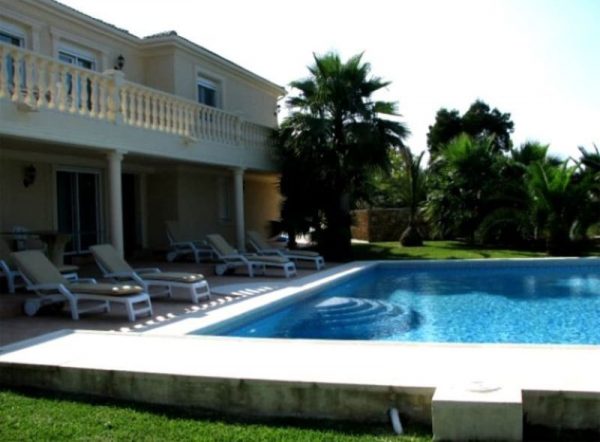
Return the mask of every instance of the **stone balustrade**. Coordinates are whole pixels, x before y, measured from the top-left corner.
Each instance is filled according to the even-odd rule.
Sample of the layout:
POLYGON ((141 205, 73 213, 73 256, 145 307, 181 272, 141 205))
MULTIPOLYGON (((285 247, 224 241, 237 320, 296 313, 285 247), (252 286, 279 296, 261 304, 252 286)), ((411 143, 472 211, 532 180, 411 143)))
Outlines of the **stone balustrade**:
POLYGON ((145 129, 164 132, 184 137, 189 142, 212 142, 250 148, 268 148, 270 144, 270 129, 244 120, 237 115, 138 84, 124 80, 122 71, 95 72, 50 58, 21 48, 0 43, 0 100, 10 100, 25 110, 35 110, 48 109, 145 129))

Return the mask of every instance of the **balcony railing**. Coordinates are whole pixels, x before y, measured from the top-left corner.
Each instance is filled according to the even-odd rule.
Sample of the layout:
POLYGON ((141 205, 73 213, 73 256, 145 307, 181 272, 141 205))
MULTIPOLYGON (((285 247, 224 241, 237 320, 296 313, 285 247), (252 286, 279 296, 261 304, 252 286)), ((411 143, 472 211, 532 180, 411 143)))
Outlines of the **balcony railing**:
POLYGON ((60 61, 14 46, 0 44, 0 100, 5 99, 11 100, 22 108, 30 110, 47 109, 146 129, 174 134, 184 137, 187 142, 204 141, 255 148, 264 148, 270 145, 270 129, 244 120, 240 116, 124 80, 122 72, 114 71, 99 73, 60 61))

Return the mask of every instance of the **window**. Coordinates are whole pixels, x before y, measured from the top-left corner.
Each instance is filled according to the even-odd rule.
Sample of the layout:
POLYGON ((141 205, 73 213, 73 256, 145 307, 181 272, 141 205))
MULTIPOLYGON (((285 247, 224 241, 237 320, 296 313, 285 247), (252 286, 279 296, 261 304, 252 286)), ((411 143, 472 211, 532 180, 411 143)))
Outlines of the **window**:
POLYGON ((93 70, 95 69, 95 62, 92 58, 85 56, 78 55, 62 50, 59 53, 59 59, 64 62, 88 69, 93 70))
POLYGON ((198 102, 212 107, 217 107, 218 101, 218 84, 211 80, 204 78, 199 77, 197 82, 198 92, 198 102))
MULTIPOLYGON (((0 29, 0 43, 3 43, 19 47, 24 47, 24 38, 21 36, 15 33, 0 29)), ((10 94, 12 94, 14 90, 14 82, 15 70, 13 57, 7 54, 5 58, 8 78, 7 79, 10 94)), ((25 63, 22 61, 19 69, 21 77, 21 89, 25 89, 25 63)))
POLYGON ((72 235, 72 241, 67 245, 66 252, 70 254, 79 254, 87 251, 89 247, 102 241, 102 219, 100 205, 101 198, 100 191, 100 173, 93 171, 59 170, 56 174, 58 231, 72 235))
POLYGON ((0 42, 20 47, 24 47, 24 38, 5 31, 0 29, 0 42))
MULTIPOLYGON (((59 60, 63 62, 94 71, 95 66, 95 62, 92 57, 77 55, 74 53, 61 50, 59 53, 59 60)), ((76 88, 77 108, 82 106, 81 100, 82 90, 82 85, 81 78, 78 78, 76 88)), ((73 82, 71 74, 67 74, 67 94, 69 97, 73 97, 73 82)), ((87 81, 87 95, 88 93, 87 106, 88 110, 91 110, 91 83, 89 79, 87 81)))

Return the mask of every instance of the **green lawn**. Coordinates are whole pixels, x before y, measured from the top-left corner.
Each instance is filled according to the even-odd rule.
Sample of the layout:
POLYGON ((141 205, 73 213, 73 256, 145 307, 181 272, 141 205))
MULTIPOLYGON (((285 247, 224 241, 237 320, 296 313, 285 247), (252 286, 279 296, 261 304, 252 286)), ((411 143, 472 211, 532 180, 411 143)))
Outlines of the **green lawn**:
POLYGON ((398 241, 393 242, 361 243, 353 244, 354 260, 367 260, 412 259, 471 259, 494 258, 518 258, 539 257, 548 256, 542 252, 516 250, 500 248, 490 248, 474 246, 457 241, 425 241, 424 246, 420 247, 402 247, 398 241))
POLYGON ((101 402, 94 404, 67 396, 44 395, 0 390, 0 440, 7 441, 150 441, 236 441, 244 442, 259 441, 372 441, 424 442, 432 439, 425 431, 399 438, 393 434, 390 426, 365 427, 329 422, 298 423, 280 422, 256 423, 227 420, 215 417, 197 418, 181 409, 101 402))

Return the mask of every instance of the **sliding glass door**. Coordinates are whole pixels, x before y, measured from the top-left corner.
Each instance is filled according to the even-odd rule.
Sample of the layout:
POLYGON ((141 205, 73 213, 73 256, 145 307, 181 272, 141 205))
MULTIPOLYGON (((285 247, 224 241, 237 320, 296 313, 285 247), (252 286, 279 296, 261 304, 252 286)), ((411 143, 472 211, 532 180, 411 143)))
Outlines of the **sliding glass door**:
POLYGON ((100 176, 99 172, 60 170, 56 173, 57 195, 57 209, 58 231, 72 235, 72 240, 66 248, 66 253, 77 254, 86 252, 90 246, 101 242, 102 237, 100 201, 100 176))

